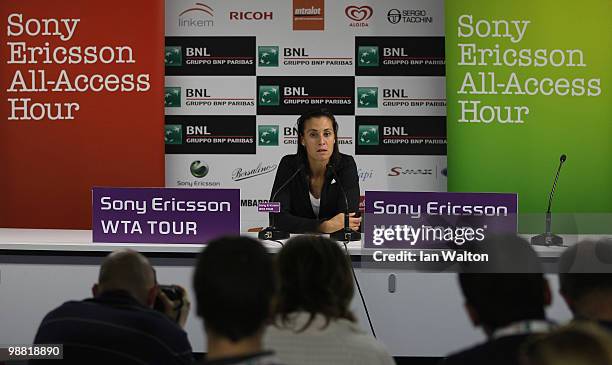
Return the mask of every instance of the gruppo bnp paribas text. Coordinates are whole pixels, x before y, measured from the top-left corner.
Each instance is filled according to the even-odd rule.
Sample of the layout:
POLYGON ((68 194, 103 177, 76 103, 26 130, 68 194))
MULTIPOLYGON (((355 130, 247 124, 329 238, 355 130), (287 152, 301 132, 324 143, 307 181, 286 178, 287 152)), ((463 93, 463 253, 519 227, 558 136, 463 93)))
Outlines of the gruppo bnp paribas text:
MULTIPOLYGON (((94 67, 91 74, 72 74, 65 68, 70 65, 126 64, 135 64, 134 52, 131 46, 72 45, 68 47, 54 42, 69 42, 76 34, 80 19, 68 18, 27 18, 21 13, 13 13, 8 16, 7 34, 8 38, 7 45, 9 50, 8 65, 28 65, 28 69, 16 70, 6 90, 9 95, 23 93, 43 93, 40 95, 51 95, 51 93, 86 93, 109 92, 145 92, 150 90, 150 75, 129 73, 121 74, 97 74, 94 67), (48 67, 59 64, 61 68, 58 73, 51 74, 48 67), (36 47, 23 39, 37 43, 36 47)), ((11 104, 8 120, 73 120, 80 107, 78 101, 66 102, 47 102, 26 97, 11 97, 6 100, 11 104)))

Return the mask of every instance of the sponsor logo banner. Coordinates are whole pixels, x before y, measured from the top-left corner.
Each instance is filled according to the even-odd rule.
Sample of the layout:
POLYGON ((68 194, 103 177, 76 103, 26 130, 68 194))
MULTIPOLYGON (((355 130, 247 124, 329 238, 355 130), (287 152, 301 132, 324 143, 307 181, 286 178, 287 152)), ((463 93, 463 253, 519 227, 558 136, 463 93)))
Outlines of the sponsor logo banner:
POLYGON ((393 8, 389 9, 386 15, 387 21, 391 24, 396 25, 409 24, 432 23, 435 21, 434 16, 428 13, 428 9, 405 9, 393 8))
POLYGON ((255 84, 256 80, 254 76, 236 76, 232 77, 214 76, 193 76, 189 77, 179 76, 166 76, 166 85, 174 85, 166 87, 166 114, 182 114, 215 115, 223 114, 238 115, 255 115, 255 84))
POLYGON ((273 172, 277 169, 278 164, 274 163, 265 163, 259 162, 256 167, 239 167, 233 170, 232 175, 232 181, 240 181, 252 178, 273 172))
POLYGON ((281 206, 279 202, 263 202, 258 205, 258 212, 263 212, 280 213, 281 209, 281 206))
POLYGON ((420 248, 455 248, 483 241, 489 234, 516 233, 517 227, 517 194, 483 193, 408 192, 366 191, 364 229, 365 236, 364 247, 380 249, 385 248, 401 249, 420 248))
POLYGON ((356 145, 355 154, 372 155, 446 155, 446 117, 423 116, 417 117, 412 116, 394 117, 357 116, 355 126, 356 145))
POLYGON ((257 115, 299 115, 314 108, 326 108, 336 115, 354 115, 354 77, 279 77, 267 77, 263 76, 257 78, 258 99, 257 104, 257 115))
POLYGON ((445 76, 445 60, 444 37, 355 37, 355 72, 357 76, 395 76, 399 75, 406 76, 445 76))
POLYGON ((143 188, 93 188, 93 213, 92 226, 94 242, 166 243, 191 243, 202 244, 221 235, 235 235, 240 233, 240 189, 197 189, 143 188))
MULTIPOLYGON (((295 118, 259 116, 257 131, 257 145, 262 148, 258 153, 264 153, 268 150, 274 150, 268 147, 284 147, 287 153, 295 153, 298 142, 298 132, 295 118)), ((352 145, 354 144, 353 137, 353 118, 346 116, 338 116, 336 119, 339 125, 337 140, 342 153, 353 153, 352 145)), ((272 152, 276 154, 279 152, 272 152)))
POLYGON ((330 48, 316 42, 309 42, 303 41, 302 45, 293 43, 270 45, 262 45, 257 47, 257 59, 258 73, 263 76, 268 75, 292 73, 293 75, 300 76, 307 72, 316 72, 317 75, 336 75, 340 74, 349 75, 354 75, 353 58, 352 46, 339 44, 338 47, 330 48))
POLYGON ((367 5, 359 6, 354 5, 350 5, 345 7, 345 14, 349 22, 349 27, 361 28, 369 26, 369 21, 373 15, 373 8, 367 5))
POLYGON ((256 150, 255 135, 255 116, 196 116, 166 115, 166 141, 173 141, 166 144, 166 154, 255 154, 256 150))
POLYGON ((272 21, 274 17, 273 11, 243 11, 233 10, 229 12, 229 20, 233 22, 247 22, 268 21, 272 21))
POLYGON ((205 3, 199 2, 195 2, 181 8, 178 13, 178 18, 177 20, 179 29, 194 29, 201 30, 213 28, 215 24, 214 18, 215 16, 215 11, 212 7, 205 3))
POLYGON ((379 77, 356 77, 356 115, 433 115, 442 116, 446 115, 445 77, 429 77, 425 76, 413 77, 399 77, 381 76, 379 77))
POLYGON ((293 30, 325 30, 325 13, 324 0, 293 0, 293 30))
POLYGON ((166 37, 165 58, 165 75, 255 75, 256 49, 256 38, 240 36, 232 37, 214 37, 166 37))

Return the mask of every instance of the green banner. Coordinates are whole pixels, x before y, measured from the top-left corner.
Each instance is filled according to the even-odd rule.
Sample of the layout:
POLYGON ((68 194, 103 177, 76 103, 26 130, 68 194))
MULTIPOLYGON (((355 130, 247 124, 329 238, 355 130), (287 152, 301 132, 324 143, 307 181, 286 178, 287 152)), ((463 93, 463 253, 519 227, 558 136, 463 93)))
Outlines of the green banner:
POLYGON ((523 233, 540 233, 544 228, 544 217, 553 181, 562 155, 568 156, 560 174, 552 206, 554 231, 561 233, 612 233, 612 100, 610 92, 612 77, 612 0, 575 1, 521 0, 499 2, 486 0, 446 0, 446 58, 447 72, 448 192, 517 192, 519 197, 519 231, 523 233))

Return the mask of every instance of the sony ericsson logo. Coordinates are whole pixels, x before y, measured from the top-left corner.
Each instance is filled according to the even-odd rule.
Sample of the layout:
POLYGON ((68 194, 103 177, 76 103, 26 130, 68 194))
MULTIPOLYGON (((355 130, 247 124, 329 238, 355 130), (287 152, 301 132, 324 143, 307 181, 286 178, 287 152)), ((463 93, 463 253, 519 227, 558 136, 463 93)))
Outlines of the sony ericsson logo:
POLYGON ((182 66, 182 50, 180 46, 166 46, 165 49, 165 53, 164 57, 165 65, 168 66, 173 67, 182 66))
POLYGON ((183 138, 182 129, 182 125, 169 124, 165 126, 164 140, 166 145, 178 145, 182 144, 183 138))
POLYGON ((258 98, 258 105, 263 106, 278 106, 280 102, 280 94, 278 85, 260 85, 259 89, 258 98))
POLYGON ((378 87, 357 87, 357 104, 358 108, 378 108, 378 87))
POLYGON ((279 125, 258 125, 258 145, 263 146, 279 146, 279 125))
POLYGON ((190 7, 179 13, 178 26, 181 27, 196 27, 201 28, 206 27, 210 27, 214 26, 214 10, 209 6, 202 3, 198 2, 194 4, 194 6, 190 7))
POLYGON ((360 46, 358 49, 358 67, 379 67, 379 48, 376 46, 360 46))
POLYGON ((279 46, 258 46, 258 67, 278 67, 279 63, 279 46))
POLYGON ((379 125, 360 125, 358 129, 358 145, 371 146, 379 145, 379 125))
POLYGON ((164 99, 165 107, 180 107, 181 105, 181 87, 165 87, 164 99))
POLYGON ((202 162, 198 160, 191 162, 190 169, 190 171, 193 176, 197 178, 202 178, 206 176, 208 174, 209 170, 209 166, 205 163, 202 162))

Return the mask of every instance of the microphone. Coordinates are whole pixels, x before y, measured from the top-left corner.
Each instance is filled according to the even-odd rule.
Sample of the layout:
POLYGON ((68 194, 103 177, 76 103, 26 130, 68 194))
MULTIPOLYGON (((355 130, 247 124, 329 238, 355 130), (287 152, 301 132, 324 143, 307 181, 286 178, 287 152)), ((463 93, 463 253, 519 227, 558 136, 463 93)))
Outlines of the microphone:
MULTIPOLYGON (((274 213, 270 213, 270 226, 264 229, 258 233, 258 238, 262 240, 273 240, 288 239, 291 235, 287 232, 279 229, 275 227, 274 220, 274 213)), ((270 200, 270 202, 274 202, 278 194, 293 180, 298 173, 304 169, 304 164, 300 163, 298 167, 294 173, 275 191, 270 200)))
POLYGON ((567 157, 564 153, 560 157, 560 161, 553 184, 551 191, 549 195, 548 205, 546 213, 545 224, 545 233, 535 236, 531 238, 531 245, 556 246, 563 246, 563 239, 559 236, 551 233, 551 206, 560 172, 562 165, 566 161, 567 157))
POLYGON ((357 241, 361 240, 361 233, 356 231, 352 230, 349 225, 349 221, 348 200, 347 195, 339 178, 336 172, 334 165, 330 163, 327 165, 328 171, 331 171, 336 181, 339 186, 345 202, 344 223, 344 228, 338 231, 334 232, 330 234, 330 238, 331 238, 337 241, 357 241))

